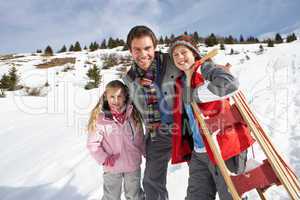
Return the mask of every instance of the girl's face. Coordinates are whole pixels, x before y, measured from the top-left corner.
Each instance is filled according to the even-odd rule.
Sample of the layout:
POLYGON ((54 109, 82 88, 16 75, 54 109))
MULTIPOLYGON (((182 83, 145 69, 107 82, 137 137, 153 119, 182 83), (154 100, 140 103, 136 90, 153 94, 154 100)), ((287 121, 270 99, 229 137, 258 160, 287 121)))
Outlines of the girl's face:
POLYGON ((125 94, 122 88, 108 88, 106 91, 106 95, 110 109, 115 111, 122 112, 124 110, 125 104, 126 99, 125 94))
POLYGON ((182 45, 179 45, 175 47, 172 54, 173 59, 176 66, 178 68, 183 71, 187 71, 190 70, 195 61, 195 57, 192 51, 187 47, 182 45))

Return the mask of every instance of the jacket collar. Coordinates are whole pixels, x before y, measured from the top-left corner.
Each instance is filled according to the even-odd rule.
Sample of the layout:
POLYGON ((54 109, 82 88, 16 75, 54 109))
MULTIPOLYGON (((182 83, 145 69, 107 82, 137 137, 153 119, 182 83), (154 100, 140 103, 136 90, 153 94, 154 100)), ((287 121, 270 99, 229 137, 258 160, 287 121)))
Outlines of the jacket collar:
MULTIPOLYGON (((115 118, 111 119, 104 116, 106 115, 104 113, 100 113, 98 120, 98 122, 114 122, 119 123, 115 118)), ((133 110, 133 105, 129 104, 126 107, 125 119, 124 123, 128 120, 129 120, 133 110)))

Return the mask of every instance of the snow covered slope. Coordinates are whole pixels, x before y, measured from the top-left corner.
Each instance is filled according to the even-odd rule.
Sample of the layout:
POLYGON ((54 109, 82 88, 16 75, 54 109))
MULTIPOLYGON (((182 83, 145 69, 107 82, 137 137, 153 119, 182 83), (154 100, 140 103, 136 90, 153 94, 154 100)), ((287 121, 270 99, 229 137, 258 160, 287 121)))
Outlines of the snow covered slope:
MULTIPOLYGON (((129 54, 116 50, 99 50, 94 52, 64 53, 55 57, 76 57, 75 69, 63 73, 64 65, 48 69, 37 69, 33 66, 43 62, 43 57, 30 55, 10 61, 0 61, 0 76, 7 72, 14 63, 20 73, 22 85, 39 86, 48 81, 50 85, 48 95, 44 97, 36 97, 24 96, 21 91, 7 92, 7 98, 0 98, 0 109, 1 113, 0 128, 0 200, 26 200, 73 199, 77 200, 90 199, 99 199, 102 192, 102 170, 89 155, 85 147, 86 137, 85 128, 90 110, 96 103, 105 83, 118 76, 116 68, 101 71, 104 78, 104 82, 99 89, 89 90, 83 90, 87 81, 86 72, 90 66, 87 61, 102 64, 101 55, 106 53, 129 54)), ((296 172, 300 175, 300 117, 300 79, 300 40, 291 43, 277 45, 273 48, 264 47, 264 53, 259 52, 259 44, 243 45, 226 45, 226 50, 219 52, 215 59, 216 63, 224 64, 228 62, 233 65, 232 70, 235 75, 239 77, 241 88, 246 94, 254 111, 270 135, 277 147, 281 150, 296 172), (232 47, 237 54, 228 55, 232 47)), ((168 167, 168 185, 170 200, 183 200, 185 195, 189 170, 185 164, 168 167)), ((274 188, 269 194, 273 200, 288 199, 283 190, 274 188)), ((256 159, 263 159, 262 153, 255 148, 256 159)), ((255 192, 250 192, 250 199, 257 199, 255 192)))

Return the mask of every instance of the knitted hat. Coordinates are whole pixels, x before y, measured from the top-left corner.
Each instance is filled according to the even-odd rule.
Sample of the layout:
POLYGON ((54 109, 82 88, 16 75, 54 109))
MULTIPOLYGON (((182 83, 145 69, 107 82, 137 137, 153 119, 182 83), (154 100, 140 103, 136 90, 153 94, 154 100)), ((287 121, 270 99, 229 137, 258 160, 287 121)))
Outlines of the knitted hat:
POLYGON ((194 41, 192 36, 186 35, 181 35, 177 37, 172 41, 168 51, 172 60, 173 60, 172 55, 173 52, 176 46, 181 45, 188 47, 194 54, 197 60, 201 58, 201 56, 197 47, 197 45, 195 41, 194 41))

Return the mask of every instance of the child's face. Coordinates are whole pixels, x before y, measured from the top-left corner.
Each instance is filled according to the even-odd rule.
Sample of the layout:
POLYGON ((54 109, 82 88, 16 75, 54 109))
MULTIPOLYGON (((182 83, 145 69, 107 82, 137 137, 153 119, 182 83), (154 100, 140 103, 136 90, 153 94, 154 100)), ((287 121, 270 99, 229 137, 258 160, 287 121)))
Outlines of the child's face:
POLYGON ((126 98, 124 92, 122 88, 108 88, 106 91, 106 95, 110 109, 113 110, 120 112, 123 111, 125 104, 126 98))
POLYGON ((176 66, 178 68, 183 71, 185 71, 190 70, 195 61, 195 57, 192 51, 187 47, 182 45, 179 45, 175 47, 172 54, 173 59, 176 66))

